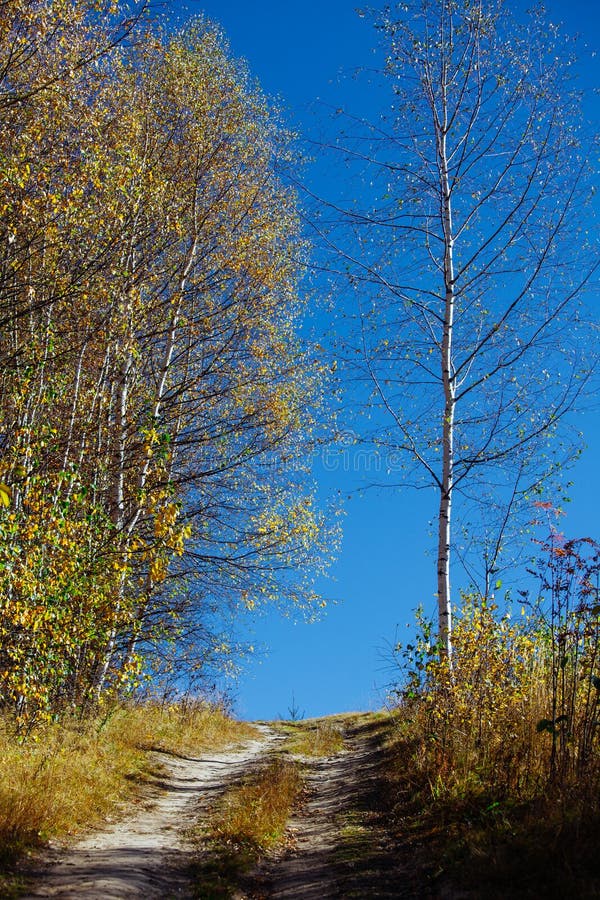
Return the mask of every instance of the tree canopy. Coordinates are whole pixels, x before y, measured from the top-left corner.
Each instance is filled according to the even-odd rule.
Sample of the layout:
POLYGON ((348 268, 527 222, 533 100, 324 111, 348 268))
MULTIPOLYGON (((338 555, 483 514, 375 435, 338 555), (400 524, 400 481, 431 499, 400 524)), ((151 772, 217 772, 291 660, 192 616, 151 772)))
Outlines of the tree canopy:
POLYGON ((173 35, 115 7, 78 0, 4 3, 0 12, 1 112, 0 407, 2 506, 0 514, 0 701, 24 717, 94 700, 104 693, 135 685, 145 672, 192 677, 228 655, 228 637, 219 623, 230 606, 254 607, 281 598, 299 606, 315 603, 309 579, 323 564, 328 539, 305 470, 321 393, 321 366, 298 334, 305 301, 299 287, 304 252, 294 194, 277 176, 277 162, 287 151, 287 138, 264 98, 215 26, 198 18, 173 35))

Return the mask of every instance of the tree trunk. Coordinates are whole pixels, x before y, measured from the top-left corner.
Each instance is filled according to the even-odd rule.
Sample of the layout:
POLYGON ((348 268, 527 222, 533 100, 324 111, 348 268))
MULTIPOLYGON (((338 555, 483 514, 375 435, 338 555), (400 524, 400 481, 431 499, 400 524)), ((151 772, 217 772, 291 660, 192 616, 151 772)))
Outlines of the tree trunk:
MULTIPOLYGON (((450 556, 451 520, 453 485, 454 449, 455 383, 452 360, 455 301, 453 249, 454 243, 452 220, 452 202, 446 145, 448 113, 445 83, 441 91, 443 108, 441 122, 437 122, 442 221, 444 241, 444 310, 441 352, 441 376, 444 394, 444 408, 442 428, 442 469, 438 523, 437 572, 438 604, 438 638, 443 653, 451 660, 452 651, 451 636, 452 629, 450 577, 450 556)), ((445 70, 441 76, 445 82, 445 70)))

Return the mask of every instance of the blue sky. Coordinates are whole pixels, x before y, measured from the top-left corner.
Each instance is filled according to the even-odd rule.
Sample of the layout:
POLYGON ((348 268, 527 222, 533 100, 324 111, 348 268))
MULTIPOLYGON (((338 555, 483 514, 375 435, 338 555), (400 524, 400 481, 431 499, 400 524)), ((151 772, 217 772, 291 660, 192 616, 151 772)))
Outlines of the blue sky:
MULTIPOLYGON (((429 614, 435 611, 433 541, 427 526, 435 511, 434 493, 408 491, 397 493, 370 490, 347 501, 342 548, 323 591, 341 602, 331 606, 323 619, 314 624, 296 623, 274 612, 255 620, 252 641, 269 646, 269 654, 257 656, 247 667, 237 689, 237 712, 248 719, 288 716, 293 696, 298 709, 308 716, 381 706, 391 677, 389 649, 396 639, 403 639, 414 608, 421 602, 429 614)), ((283 3, 272 0, 199 0, 185 5, 171 4, 171 12, 181 17, 202 12, 222 26, 235 56, 244 58, 265 92, 284 106, 288 122, 303 133, 318 135, 320 118, 328 105, 368 114, 380 102, 354 74, 356 68, 373 66, 375 37, 368 18, 358 15, 353 0, 307 0, 283 3)), ((600 423, 598 409, 578 420, 589 447, 573 471, 572 501, 561 525, 570 538, 588 535, 599 540, 600 481, 596 460, 600 459, 600 423)), ((589 86, 600 86, 600 23, 587 0, 547 0, 551 20, 564 23, 566 32, 582 34, 580 51, 581 71, 589 86)), ((334 472, 327 472, 318 462, 314 471, 324 493, 340 490, 346 496, 356 482, 341 466, 334 472)), ((326 176, 317 165, 304 176, 310 185, 318 186, 326 176)))

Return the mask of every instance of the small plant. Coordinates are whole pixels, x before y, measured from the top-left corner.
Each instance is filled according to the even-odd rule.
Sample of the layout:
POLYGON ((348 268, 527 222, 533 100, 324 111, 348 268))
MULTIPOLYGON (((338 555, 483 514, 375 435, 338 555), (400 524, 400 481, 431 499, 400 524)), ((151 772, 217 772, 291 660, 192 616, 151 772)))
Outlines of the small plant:
POLYGON ((289 721, 296 722, 301 721, 305 716, 305 710, 301 710, 296 701, 294 692, 292 692, 292 698, 290 706, 288 708, 288 714, 289 721))
POLYGON ((533 572, 540 580, 542 594, 536 605, 540 621, 539 636, 540 650, 547 672, 546 713, 537 723, 537 733, 550 735, 550 774, 553 781, 564 784, 575 777, 579 782, 592 775, 592 769, 598 776, 598 716, 600 695, 600 545, 589 538, 568 541, 556 531, 552 531, 548 540, 541 545, 545 556, 533 572))

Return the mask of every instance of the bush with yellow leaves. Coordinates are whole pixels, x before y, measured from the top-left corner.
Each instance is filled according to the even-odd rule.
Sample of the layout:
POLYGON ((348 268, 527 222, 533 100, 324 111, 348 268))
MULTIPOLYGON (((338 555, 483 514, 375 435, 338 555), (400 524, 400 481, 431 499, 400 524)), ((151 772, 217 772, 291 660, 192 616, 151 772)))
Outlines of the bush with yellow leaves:
POLYGON ((395 649, 403 658, 404 684, 397 692, 401 720, 416 742, 415 764, 428 779, 434 794, 448 796, 485 795, 516 800, 528 799, 552 787, 562 790, 594 791, 600 782, 600 749, 598 735, 598 710, 600 703, 600 546, 589 539, 566 541, 555 534, 541 546, 546 559, 532 572, 540 578, 541 596, 532 604, 524 591, 522 615, 514 621, 509 612, 500 616, 496 603, 473 594, 465 597, 453 634, 453 653, 451 662, 434 643, 431 624, 418 613, 419 633, 415 642, 395 649))

